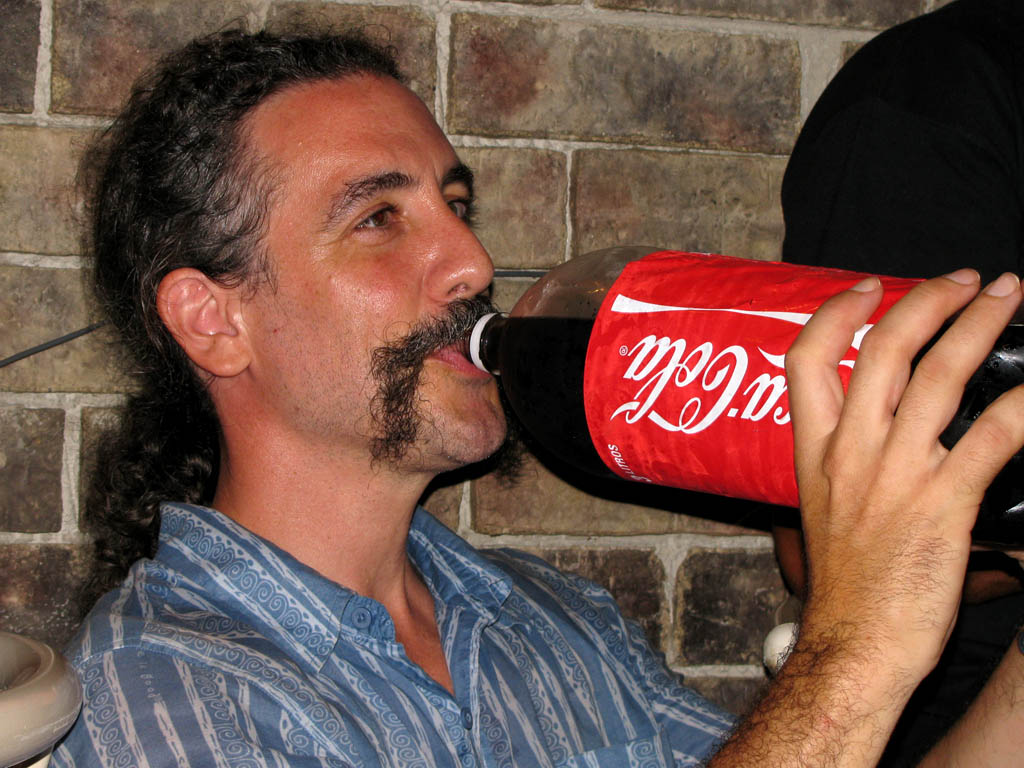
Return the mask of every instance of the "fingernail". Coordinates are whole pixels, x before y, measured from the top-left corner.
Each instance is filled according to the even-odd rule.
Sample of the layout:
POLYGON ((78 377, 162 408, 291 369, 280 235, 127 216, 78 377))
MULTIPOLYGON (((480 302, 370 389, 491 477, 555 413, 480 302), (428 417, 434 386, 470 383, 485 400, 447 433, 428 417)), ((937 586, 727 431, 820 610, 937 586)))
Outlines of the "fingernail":
POLYGON ((979 281, 980 277, 977 271, 969 268, 963 268, 949 274, 945 275, 946 278, 963 285, 969 285, 979 281))
POLYGON ((1019 290, 1020 282, 1018 277, 1011 273, 1005 273, 998 278, 986 287, 984 292, 990 296, 999 297, 1004 297, 1008 296, 1012 293, 1019 290))
POLYGON ((871 276, 864 279, 849 289, 850 290, 858 292, 869 292, 874 290, 881 284, 876 276, 871 276))

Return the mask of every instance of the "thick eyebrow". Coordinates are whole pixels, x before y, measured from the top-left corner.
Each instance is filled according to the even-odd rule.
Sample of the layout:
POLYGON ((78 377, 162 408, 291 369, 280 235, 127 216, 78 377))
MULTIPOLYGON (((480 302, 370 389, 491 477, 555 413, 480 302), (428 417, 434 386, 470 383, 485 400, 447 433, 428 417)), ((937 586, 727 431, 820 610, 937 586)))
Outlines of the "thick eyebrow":
POLYGON ((326 228, 330 228, 344 218, 354 208, 383 191, 388 190, 410 187, 415 184, 415 180, 407 174, 399 171, 387 171, 357 179, 347 184, 344 190, 332 198, 326 219, 326 228))
MULTIPOLYGON (((415 185, 416 181, 406 173, 399 171, 387 171, 357 179, 347 184, 344 190, 332 198, 325 221, 325 229, 329 229, 346 218, 350 211, 383 191, 410 187, 415 185)), ((468 166, 460 162, 448 170, 442 178, 441 184, 442 188, 454 184, 463 184, 467 189, 469 199, 473 198, 474 174, 468 166)))

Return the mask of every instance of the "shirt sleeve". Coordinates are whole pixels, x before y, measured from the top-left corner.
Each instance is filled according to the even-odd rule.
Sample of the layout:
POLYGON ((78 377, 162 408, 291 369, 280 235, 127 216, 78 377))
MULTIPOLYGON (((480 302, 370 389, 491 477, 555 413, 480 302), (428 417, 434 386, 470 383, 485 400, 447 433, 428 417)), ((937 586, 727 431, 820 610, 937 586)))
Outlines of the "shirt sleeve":
MULTIPOLYGON (((530 580, 518 584, 534 598, 534 604, 543 608, 539 615, 552 622, 553 634, 560 633, 567 638, 583 664, 589 664, 588 678, 596 680, 606 673, 616 678, 618 683, 601 689, 600 697, 630 696, 644 702, 645 715, 657 729, 666 750, 671 750, 674 766, 699 766, 725 741, 735 724, 734 718, 686 686, 681 677, 667 666, 664 656, 653 649, 639 624, 625 617, 614 598, 606 589, 584 578, 563 572, 535 557, 521 553, 508 552, 510 565, 530 580), (544 593, 556 597, 555 603, 544 603, 544 593), (578 628, 578 634, 568 632, 570 624, 578 628), (531 582, 542 590, 534 591, 531 582)), ((605 702, 605 716, 610 719, 617 710, 613 702, 605 702)), ((536 654, 547 652, 538 642, 536 654)), ((633 716, 619 713, 624 720, 633 716)))
POLYGON ((668 737, 677 765, 700 765, 726 741, 736 724, 736 718, 718 707, 687 686, 681 677, 666 665, 664 656, 651 647, 643 630, 636 622, 622 617, 623 629, 627 636, 626 652, 647 695, 662 731, 668 737), (697 763, 692 762, 695 757, 700 758, 697 763))
POLYGON ((275 767, 342 766, 346 764, 317 749, 298 722, 259 686, 211 667, 192 664, 164 653, 124 648, 94 656, 79 665, 85 703, 76 724, 51 758, 54 767, 183 767, 190 766, 275 767))

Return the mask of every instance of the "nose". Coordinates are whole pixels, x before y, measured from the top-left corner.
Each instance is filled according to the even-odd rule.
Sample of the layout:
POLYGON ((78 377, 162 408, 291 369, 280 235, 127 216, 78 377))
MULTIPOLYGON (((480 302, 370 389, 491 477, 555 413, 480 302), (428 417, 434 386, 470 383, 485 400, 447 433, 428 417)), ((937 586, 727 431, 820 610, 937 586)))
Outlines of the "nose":
POLYGON ((490 256, 475 234, 463 220, 451 213, 446 224, 439 232, 437 241, 434 246, 435 255, 427 276, 429 294, 438 303, 447 303, 457 299, 473 297, 487 289, 493 279, 494 269, 490 256))

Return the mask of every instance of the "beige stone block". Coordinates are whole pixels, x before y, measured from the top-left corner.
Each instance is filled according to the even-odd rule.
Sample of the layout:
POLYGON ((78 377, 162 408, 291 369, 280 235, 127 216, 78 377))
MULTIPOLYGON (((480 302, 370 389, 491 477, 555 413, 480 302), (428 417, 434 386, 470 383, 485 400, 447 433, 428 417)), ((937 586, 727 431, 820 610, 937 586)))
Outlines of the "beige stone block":
POLYGON ((59 648, 65 645, 78 627, 94 596, 87 594, 85 588, 90 572, 90 548, 47 544, 0 544, 0 561, 3 565, 3 577, 0 581, 0 626, 3 630, 25 635, 59 648))
POLYGON ((83 408, 81 414, 80 470, 79 475, 79 525, 84 530, 88 530, 89 522, 87 511, 87 501, 97 462, 97 450, 101 443, 107 436, 110 430, 117 425, 122 410, 115 408, 83 408))
POLYGON ((786 161, 781 158, 726 156, 680 152, 582 150, 575 155, 571 194, 575 254, 612 246, 635 244, 770 260, 779 259, 784 229, 779 198, 786 161))
POLYGON ((495 279, 492 299, 495 305, 502 311, 509 312, 524 292, 536 282, 537 278, 533 277, 503 277, 495 279))
POLYGON ((261 4, 258 0, 221 0, 217 2, 192 0, 55 0, 53 44, 52 109, 60 113, 110 115, 119 111, 137 77, 155 63, 160 56, 185 44, 193 38, 235 26, 255 18, 261 4))
POLYGON ((0 408, 0 513, 0 530, 31 533, 61 530, 62 510, 61 476, 64 435, 64 411, 56 409, 0 408))
MULTIPOLYGON (((5 331, 0 337, 0 359, 86 326, 96 319, 86 303, 81 270, 0 266, 0 325, 5 331)), ((119 368, 117 348, 113 346, 109 329, 103 329, 0 368, 0 389, 11 391, 56 392, 124 392, 130 384, 119 368)))
POLYGON ((796 42, 749 35, 733 35, 649 27, 621 27, 584 21, 456 14, 452 20, 452 46, 448 126, 451 131, 498 136, 520 136, 663 144, 780 153, 790 150, 799 120, 800 56, 796 42))
POLYGON ((773 552, 767 551, 720 551, 696 549, 687 556, 677 575, 676 600, 678 663, 703 665, 716 664, 761 664, 764 637, 776 625, 775 614, 788 598, 773 552))
POLYGON ((497 268, 510 269, 534 269, 550 267, 560 262, 564 256, 566 233, 565 214, 567 191, 566 159, 563 153, 542 150, 506 148, 459 148, 459 155, 474 171, 478 213, 476 217, 476 231, 481 241, 488 250, 497 268))
POLYGON ((0 128, 0 250, 50 254, 70 254, 79 252, 79 234, 82 206, 75 184, 78 162, 91 137, 89 132, 80 130, 6 126, 0 128))
POLYGON ((685 532, 727 534, 750 533, 734 523, 744 518, 750 506, 696 494, 633 483, 592 479, 563 466, 558 466, 559 475, 534 458, 528 456, 518 482, 513 487, 506 487, 489 474, 472 483, 473 529, 486 534, 541 534, 620 535, 685 532))
POLYGON ((36 63, 39 40, 40 0, 4 0, 0 7, 3 22, 0 26, 0 50, 3 54, 0 58, 0 111, 31 112, 33 107, 36 73, 36 63))
POLYGON ((410 88, 420 96, 433 112, 436 75, 435 23, 430 15, 416 8, 399 6, 344 5, 336 3, 306 2, 285 2, 271 7, 267 22, 267 30, 274 32, 301 30, 329 30, 340 33, 350 30, 358 30, 377 42, 392 46, 399 66, 410 88))

